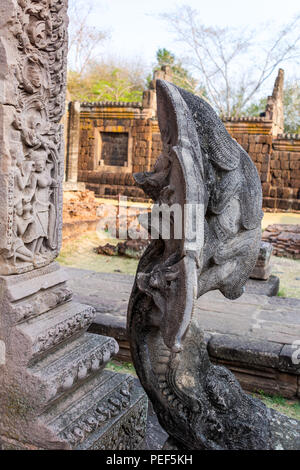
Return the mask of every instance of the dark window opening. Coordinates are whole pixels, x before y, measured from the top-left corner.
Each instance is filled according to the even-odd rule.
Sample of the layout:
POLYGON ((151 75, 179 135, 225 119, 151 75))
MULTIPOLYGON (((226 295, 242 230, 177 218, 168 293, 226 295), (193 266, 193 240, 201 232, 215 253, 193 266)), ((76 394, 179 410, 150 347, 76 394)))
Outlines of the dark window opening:
POLYGON ((128 133, 108 132, 101 132, 101 143, 102 141, 101 150, 101 158, 105 165, 118 166, 124 166, 124 163, 126 163, 128 158, 128 133))

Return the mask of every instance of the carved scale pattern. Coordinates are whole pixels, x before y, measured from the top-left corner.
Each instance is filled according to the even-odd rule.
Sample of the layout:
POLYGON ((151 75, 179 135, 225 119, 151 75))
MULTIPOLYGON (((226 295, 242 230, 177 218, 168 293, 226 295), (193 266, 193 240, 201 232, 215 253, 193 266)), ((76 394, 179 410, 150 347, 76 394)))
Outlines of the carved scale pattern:
MULTIPOLYGON (((178 449, 240 449, 272 449, 275 441, 271 432, 272 413, 265 405, 245 394, 234 376, 225 368, 210 363, 199 321, 193 314, 193 300, 209 291, 219 289, 228 299, 235 299, 243 293, 243 287, 255 264, 259 250, 261 234, 262 198, 260 181, 255 166, 245 151, 230 137, 221 121, 206 101, 164 81, 157 80, 158 116, 163 143, 163 151, 156 161, 153 171, 134 175, 137 183, 155 202, 155 210, 163 204, 180 206, 184 215, 187 203, 197 209, 185 219, 182 238, 175 237, 175 215, 171 220, 171 238, 165 239, 161 230, 159 239, 152 240, 140 261, 128 308, 128 325, 133 361, 141 382, 151 401, 161 424, 169 434, 178 449)), ((290 435, 295 436, 297 425, 295 421, 289 424, 296 429, 290 435)), ((282 415, 278 414, 278 423, 283 422, 282 415)), ((148 229, 151 234, 151 224, 148 229)))

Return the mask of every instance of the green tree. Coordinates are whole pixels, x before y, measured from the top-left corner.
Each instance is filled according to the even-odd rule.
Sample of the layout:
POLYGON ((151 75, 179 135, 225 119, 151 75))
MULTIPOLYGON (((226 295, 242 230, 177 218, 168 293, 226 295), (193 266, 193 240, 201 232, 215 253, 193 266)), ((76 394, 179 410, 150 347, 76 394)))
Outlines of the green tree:
MULTIPOLYGON (((161 69, 162 66, 169 66, 171 70, 172 74, 172 82, 176 85, 186 90, 195 94, 202 95, 204 94, 204 90, 197 81, 191 74, 183 65, 181 60, 177 58, 173 53, 165 48, 162 48, 157 50, 156 57, 156 63, 154 67, 154 71, 161 69)), ((148 77, 148 83, 151 79, 151 77, 148 77)))
POLYGON ((300 85, 299 81, 291 81, 286 84, 284 91, 284 108, 285 128, 285 132, 292 133, 300 133, 300 85))
POLYGON ((109 101, 136 102, 141 101, 143 91, 145 87, 145 72, 143 66, 140 64, 125 62, 122 63, 112 60, 111 61, 93 62, 89 64, 84 73, 80 73, 70 70, 68 76, 68 88, 73 100, 86 101, 109 101))

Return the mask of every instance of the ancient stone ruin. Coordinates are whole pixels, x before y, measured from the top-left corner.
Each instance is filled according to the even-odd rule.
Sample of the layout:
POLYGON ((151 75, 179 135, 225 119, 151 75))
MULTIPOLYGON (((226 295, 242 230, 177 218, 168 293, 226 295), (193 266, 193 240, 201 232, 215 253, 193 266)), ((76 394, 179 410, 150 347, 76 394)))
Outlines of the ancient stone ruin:
POLYGON ((0 272, 0 303, 0 441, 2 449, 134 449, 140 446, 144 438, 147 400, 140 388, 134 385, 132 377, 102 370, 118 349, 115 339, 85 333, 94 318, 93 308, 71 301, 72 293, 67 286, 65 273, 54 260, 60 249, 62 226, 62 188, 64 173, 64 151, 63 128, 60 122, 65 108, 66 61, 67 47, 67 1, 2 0, 0 6, 0 272))
POLYGON ((263 240, 272 244, 273 248, 273 253, 277 256, 282 256, 294 259, 300 259, 300 224, 273 224, 268 226, 262 235, 263 240))
MULTIPOLYGON (((136 186, 132 174, 137 172, 148 171, 152 168, 162 149, 162 143, 158 125, 156 105, 156 80, 160 78, 172 82, 172 77, 167 67, 160 71, 156 71, 149 90, 145 90, 142 103, 124 103, 98 102, 70 103, 68 117, 69 137, 66 143, 67 150, 66 169, 66 185, 73 185, 77 180, 100 196, 112 197, 119 194, 135 198, 145 198, 143 191, 136 186), (114 149, 118 147, 119 133, 123 138, 122 161, 113 162, 114 149), (125 139, 127 143, 127 159, 125 155, 125 139)), ((280 68, 272 94, 268 97, 265 112, 260 116, 223 116, 222 120, 228 132, 244 149, 249 155, 257 168, 262 185, 264 209, 270 211, 300 211, 300 135, 284 134, 283 119, 283 91, 284 73, 280 68)))
POLYGON ((300 449, 300 423, 269 409, 260 401, 246 394, 232 374, 224 367, 211 364, 197 316, 193 314, 195 300, 207 292, 218 288, 227 299, 237 299, 243 292, 243 288, 256 262, 261 240, 262 197, 260 181, 255 166, 243 148, 230 137, 223 124, 207 102, 163 80, 157 82, 158 117, 164 150, 156 161, 153 172, 136 173, 135 179, 146 194, 154 199, 157 206, 181 207, 183 214, 187 204, 192 208, 182 223, 183 237, 175 237, 175 214, 169 239, 163 237, 163 222, 159 239, 153 240, 140 261, 128 309, 128 327, 134 364, 141 382, 151 401, 161 424, 170 436, 164 449, 235 449, 300 449))

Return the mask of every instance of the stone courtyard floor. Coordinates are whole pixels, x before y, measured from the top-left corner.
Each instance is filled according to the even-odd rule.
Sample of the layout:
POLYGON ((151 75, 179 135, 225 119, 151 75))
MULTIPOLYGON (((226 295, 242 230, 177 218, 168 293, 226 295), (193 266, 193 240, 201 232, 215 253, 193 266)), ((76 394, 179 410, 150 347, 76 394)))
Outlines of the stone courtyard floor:
MULTIPOLYGON (((64 245, 59 256, 58 261, 65 266, 95 271, 95 272, 127 274, 134 275, 138 264, 137 260, 124 257, 99 255, 92 251, 100 245, 104 245, 108 242, 116 245, 120 240, 104 239, 100 240, 95 231, 81 236, 81 237, 64 245)), ((280 289, 279 296, 300 298, 300 260, 295 261, 287 258, 280 258, 273 256, 272 259, 273 268, 272 273, 280 278, 280 289)))
MULTIPOLYGON (((209 353, 213 362, 225 365, 233 371, 245 389, 254 392, 268 405, 292 417, 300 419, 300 365, 291 367, 292 343, 300 341, 300 299, 300 270, 300 261, 272 256, 272 274, 280 278, 280 289, 277 298, 253 294, 253 289, 236 301, 228 301, 219 293, 209 293, 197 302, 196 310, 201 319, 203 328, 206 332, 209 353)), ((125 325, 125 319, 128 300, 137 266, 137 260, 116 256, 112 257, 95 254, 94 249, 107 242, 117 244, 119 240, 100 240, 96 232, 90 232, 64 245, 58 261, 67 268, 71 279, 70 286, 73 290, 77 299, 94 306, 97 312, 97 321, 92 327, 93 332, 113 336, 119 341, 122 362, 115 360, 108 365, 113 370, 135 374, 131 363, 125 325)), ((150 448, 158 448, 165 436, 150 409, 148 426, 150 431, 150 448)), ((265 214, 263 226, 275 223, 300 223, 300 215, 265 214)), ((264 285, 260 293, 255 286, 257 294, 265 293, 264 285)))

